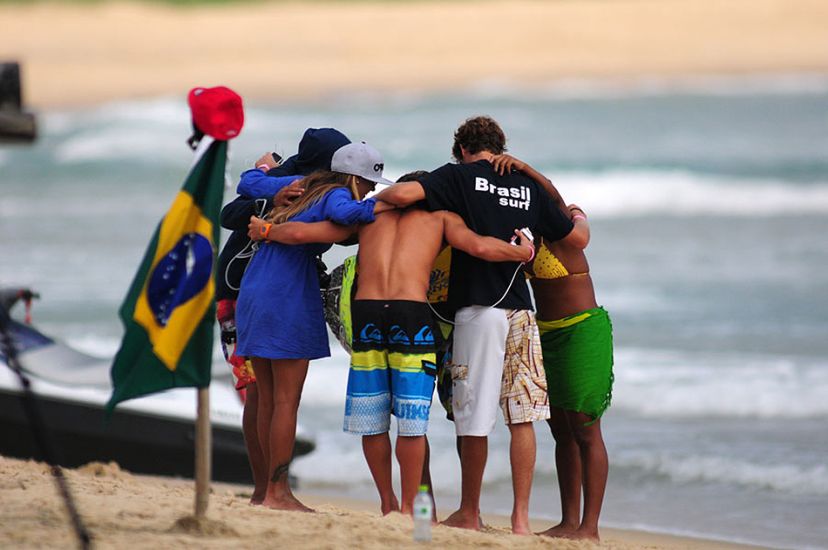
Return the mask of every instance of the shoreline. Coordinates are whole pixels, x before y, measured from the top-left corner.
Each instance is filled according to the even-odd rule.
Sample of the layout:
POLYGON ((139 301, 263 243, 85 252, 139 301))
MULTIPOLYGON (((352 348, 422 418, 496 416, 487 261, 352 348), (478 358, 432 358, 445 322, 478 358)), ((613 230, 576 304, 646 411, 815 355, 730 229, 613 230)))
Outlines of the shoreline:
POLYGON ((590 0, 549 2, 492 0, 476 1, 380 3, 372 2, 330 3, 226 4, 191 7, 123 2, 92 4, 37 3, 0 5, 0 58, 21 62, 25 103, 32 108, 81 106, 119 99, 139 99, 168 94, 183 95, 194 86, 227 85, 251 100, 317 100, 357 93, 385 94, 391 91, 440 92, 485 83, 516 85, 529 88, 580 79, 680 78, 687 75, 758 75, 770 73, 823 73, 828 71, 828 4, 817 0, 732 0, 709 7, 685 0, 590 0))
MULTIPOLYGON (((324 495, 299 493, 301 499, 318 511, 314 514, 275 511, 247 505, 251 486, 212 482, 206 523, 198 530, 175 525, 177 520, 193 514, 195 481, 135 474, 122 470, 116 463, 91 463, 64 472, 80 514, 97 548, 193 548, 258 548, 278 538, 281 545, 293 548, 336 548, 355 547, 380 550, 390 547, 419 548, 411 539, 411 520, 397 513, 386 517, 379 516, 378 503, 324 495)), ((0 542, 16 547, 71 546, 76 540, 47 464, 0 456, 0 484, 4 497, 0 502, 0 542)), ((602 544, 554 538, 554 547, 569 550, 584 550, 602 547, 627 550, 696 548, 703 549, 748 549, 757 547, 742 544, 675 535, 602 527, 602 544)), ((508 532, 509 517, 483 514, 488 526, 482 533, 437 526, 433 530, 433 543, 442 548, 465 548, 476 544, 490 548, 548 548, 553 539, 537 536, 515 536, 508 532)), ((533 531, 548 527, 548 520, 532 519, 533 531)))

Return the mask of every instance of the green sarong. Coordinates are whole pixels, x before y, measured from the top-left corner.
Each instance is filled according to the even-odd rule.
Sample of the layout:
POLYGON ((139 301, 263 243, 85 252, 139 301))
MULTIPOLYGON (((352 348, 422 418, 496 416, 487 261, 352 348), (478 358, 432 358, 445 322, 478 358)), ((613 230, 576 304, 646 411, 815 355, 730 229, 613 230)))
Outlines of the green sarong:
POLYGON ((613 370, 612 325, 607 312, 601 306, 555 321, 538 321, 541 339, 550 405, 567 410, 583 413, 597 420, 610 405, 614 377, 613 370))

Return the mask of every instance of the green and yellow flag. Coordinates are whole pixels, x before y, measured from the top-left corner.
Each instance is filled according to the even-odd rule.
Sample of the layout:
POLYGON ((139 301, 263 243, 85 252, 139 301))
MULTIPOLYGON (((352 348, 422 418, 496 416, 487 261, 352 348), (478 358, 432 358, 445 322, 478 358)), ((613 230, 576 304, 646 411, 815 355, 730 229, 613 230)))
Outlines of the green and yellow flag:
POLYGON ((196 158, 183 186, 156 230, 119 313, 126 331, 111 370, 113 393, 107 405, 107 415, 121 401, 176 387, 208 387, 210 382, 215 312, 213 274, 220 231, 218 220, 222 203, 228 142, 204 137, 195 154, 196 158))

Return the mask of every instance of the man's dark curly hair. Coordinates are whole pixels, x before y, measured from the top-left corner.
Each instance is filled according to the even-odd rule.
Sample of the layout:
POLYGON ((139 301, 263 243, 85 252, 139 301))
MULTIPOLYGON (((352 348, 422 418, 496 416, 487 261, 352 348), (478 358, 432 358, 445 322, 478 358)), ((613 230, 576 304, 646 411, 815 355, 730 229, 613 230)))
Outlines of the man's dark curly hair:
POLYGON ((406 182, 413 181, 422 181, 422 179, 430 174, 430 172, 425 170, 418 170, 411 172, 407 173, 399 177, 396 181, 396 183, 406 182))
POLYGON ((482 151, 487 151, 497 155, 506 151, 506 138, 504 132, 495 120, 487 116, 470 117, 455 131, 452 155, 458 162, 462 162, 461 146, 470 154, 476 154, 482 151))

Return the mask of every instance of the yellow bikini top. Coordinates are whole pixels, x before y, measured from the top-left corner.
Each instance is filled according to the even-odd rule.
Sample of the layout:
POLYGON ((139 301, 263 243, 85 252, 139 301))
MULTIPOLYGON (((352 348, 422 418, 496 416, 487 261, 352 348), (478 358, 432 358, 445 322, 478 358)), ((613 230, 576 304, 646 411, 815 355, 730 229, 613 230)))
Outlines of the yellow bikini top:
POLYGON ((533 267, 534 277, 538 279, 555 279, 570 276, 578 276, 587 275, 589 272, 579 273, 570 273, 566 268, 547 246, 542 244, 537 251, 536 257, 533 263, 533 267))

